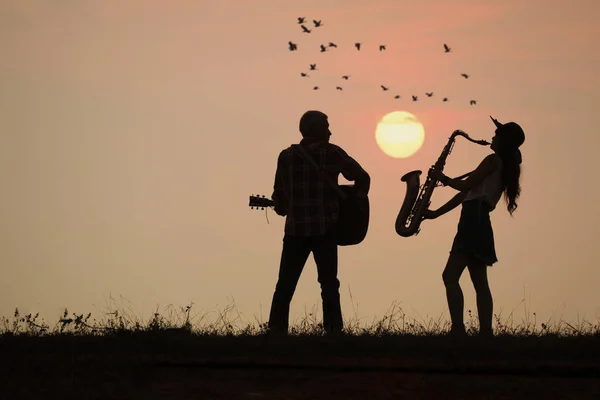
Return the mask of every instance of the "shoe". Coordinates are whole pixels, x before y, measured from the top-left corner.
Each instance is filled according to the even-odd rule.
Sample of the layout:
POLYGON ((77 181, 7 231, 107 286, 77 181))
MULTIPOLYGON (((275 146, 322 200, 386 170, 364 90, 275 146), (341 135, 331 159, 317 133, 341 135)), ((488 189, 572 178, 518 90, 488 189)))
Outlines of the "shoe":
POLYGON ((267 329, 266 334, 267 337, 275 338, 286 337, 288 336, 288 332, 287 330, 283 330, 267 329))
POLYGON ((453 327, 447 332, 446 336, 454 338, 465 338, 468 336, 465 329, 463 328, 455 328, 453 327))
POLYGON ((326 331, 325 334, 326 336, 331 337, 342 337, 348 335, 342 330, 335 330, 331 331, 326 331))
POLYGON ((478 334, 478 337, 481 338, 489 339, 494 338, 494 335, 492 330, 480 330, 478 334))

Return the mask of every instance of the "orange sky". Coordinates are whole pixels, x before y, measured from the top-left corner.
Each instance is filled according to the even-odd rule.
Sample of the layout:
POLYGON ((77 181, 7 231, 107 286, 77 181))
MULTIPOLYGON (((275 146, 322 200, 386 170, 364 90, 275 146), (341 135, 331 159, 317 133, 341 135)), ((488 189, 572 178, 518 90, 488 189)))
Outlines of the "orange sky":
MULTIPOLYGON (((476 139, 491 139, 494 130, 488 114, 504 122, 515 120, 524 128, 522 196, 513 220, 502 205, 492 214, 499 262, 489 271, 496 312, 523 314, 522 298, 539 319, 598 320, 600 300, 595 289, 600 278, 595 249, 600 227, 596 158, 600 140, 595 122, 600 96, 597 49, 599 4, 594 1, 467 1, 424 0, 419 2, 375 1, 171 1, 24 1, 0 4, 0 185, 0 315, 10 316, 16 307, 55 322, 63 308, 101 318, 111 295, 134 316, 145 319, 168 305, 184 306, 193 301, 197 315, 215 312, 234 302, 244 321, 266 320, 277 276, 284 219, 248 209, 248 194, 271 194, 278 151, 299 140, 298 119, 306 109, 319 109, 329 114, 333 141, 361 162, 372 176, 370 231, 362 245, 339 249, 342 305, 346 318, 354 318, 350 288, 359 319, 368 322, 383 315, 395 300, 409 316, 426 319, 447 314, 441 275, 458 222, 459 210, 424 224, 418 237, 400 238, 392 227, 406 190, 399 178, 409 170, 426 169, 435 162, 453 129, 463 129, 476 139), (425 126, 425 144, 410 159, 391 159, 375 143, 375 126, 383 114, 402 109, 415 114, 425 126), (323 20, 323 26, 306 36, 295 22, 299 15, 323 20), (335 51, 319 54, 319 43, 337 42, 335 51), (304 79, 298 74, 317 62, 319 70, 304 79), (288 39, 298 43, 298 52, 287 51, 288 39), (443 54, 443 42, 454 48, 451 54, 443 54), (364 44, 360 53, 351 46, 356 40, 364 44), (410 94, 419 94, 420 102, 409 102, 410 94), (344 92, 334 90, 342 82, 344 92)), ((292 304, 292 320, 321 302, 313 259, 309 259, 292 304)), ((473 169, 489 150, 458 139, 444 171, 452 177, 473 169)), ((475 309, 473 289, 466 273, 462 279, 467 308, 475 309)), ((453 196, 452 189, 440 188, 434 195, 434 207, 453 196)))

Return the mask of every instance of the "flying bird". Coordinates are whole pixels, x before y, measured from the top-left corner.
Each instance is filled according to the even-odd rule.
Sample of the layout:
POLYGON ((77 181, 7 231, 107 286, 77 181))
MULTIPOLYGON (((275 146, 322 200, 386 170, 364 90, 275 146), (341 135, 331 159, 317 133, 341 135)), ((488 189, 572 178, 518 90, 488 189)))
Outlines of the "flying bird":
POLYGON ((302 30, 306 33, 310 33, 312 31, 305 26, 306 25, 301 25, 302 30))
POLYGON ((343 78, 342 79, 348 80, 349 78, 349 76, 345 75, 341 77, 343 78))
POLYGON ((324 45, 320 45, 320 50, 321 48, 320 52, 326 52, 327 50, 327 49, 324 45))
POLYGON ((448 100, 448 98, 444 97, 442 101, 445 102, 449 101, 448 100))
POLYGON ((462 73, 461 76, 462 76, 466 79, 470 78, 469 77, 469 75, 465 73, 462 73))
POLYGON ((329 47, 333 47, 337 48, 337 45, 335 43, 331 42, 330 41, 328 45, 329 47))
POLYGON ((476 100, 470 100, 470 105, 476 105, 476 100))
POLYGON ((336 89, 342 91, 343 90, 342 87, 338 86, 337 85, 336 89))
POLYGON ((290 51, 294 51, 297 50, 297 44, 292 43, 294 42, 289 41, 288 43, 289 45, 289 49, 290 51))
POLYGON ((300 17, 296 18, 298 19, 298 24, 303 24, 305 21, 305 17, 300 17))
POLYGON ((412 99, 413 101, 417 101, 418 100, 418 96, 412 95, 412 99))
POLYGON ((317 90, 320 88, 318 86, 314 86, 313 89, 313 90, 317 90))
POLYGON ((389 88, 384 86, 385 85, 380 85, 381 88, 385 91, 389 90, 389 88))
POLYGON ((323 25, 322 24, 321 20, 314 20, 313 18, 313 23, 315 27, 319 27, 323 25))
POLYGON ((398 95, 397 95, 393 98, 398 99, 402 96, 398 95))
POLYGON ((307 73, 301 72, 301 76, 303 77, 307 77, 309 75, 307 73))
POLYGON ((356 46, 357 50, 360 50, 361 43, 357 42, 356 44, 355 42, 355 48, 356 46))
POLYGON ((386 46, 384 45, 380 45, 379 48, 380 51, 386 50, 386 46))
POLYGON ((433 96, 433 92, 429 92, 428 94, 427 92, 425 93, 428 97, 432 97, 433 96))
POLYGON ((310 70, 316 70, 316 64, 310 64, 310 70))
POLYGON ((444 46, 445 53, 449 53, 451 50, 450 46, 449 48, 447 44, 442 45, 444 46))

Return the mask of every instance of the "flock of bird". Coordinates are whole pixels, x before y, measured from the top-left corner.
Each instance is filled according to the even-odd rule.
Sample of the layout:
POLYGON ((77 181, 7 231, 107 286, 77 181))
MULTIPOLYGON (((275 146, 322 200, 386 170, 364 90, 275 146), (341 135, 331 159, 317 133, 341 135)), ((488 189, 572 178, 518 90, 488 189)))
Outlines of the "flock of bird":
MULTIPOLYGON (((312 21, 313 25, 312 30, 307 27, 306 17, 298 17, 297 22, 300 26, 303 33, 310 34, 313 30, 323 26, 322 21, 313 19, 312 21)), ((327 52, 331 48, 338 48, 337 44, 329 41, 327 45, 320 44, 320 52, 327 52)), ((298 44, 291 41, 288 41, 288 47, 289 51, 298 51, 298 44)), ((449 53, 453 50, 445 42, 443 45, 444 53, 449 53)), ((317 64, 309 64, 309 71, 317 71, 317 64)), ((362 43, 358 42, 353 44, 357 51, 361 50, 362 43)), ((379 51, 384 51, 387 49, 385 43, 378 46, 379 51)), ((380 88, 385 92, 391 89, 387 86, 380 84, 380 88)), ((412 101, 415 102, 419 100, 418 95, 411 95, 412 101)), ((300 76, 304 78, 311 76, 306 72, 301 72, 300 76)), ((465 79, 469 79, 470 75, 461 72, 461 76, 465 79)), ((424 92, 427 97, 433 97, 434 92, 424 92)), ((344 80, 349 80, 350 75, 344 75, 340 78, 344 80)), ((469 103, 472 106, 477 104, 477 100, 470 100, 469 103)), ((343 90, 343 86, 335 86, 336 90, 341 91, 343 90)), ((447 102, 449 98, 443 97, 441 102, 447 102)), ((401 99, 400 95, 396 94, 393 99, 401 99)), ((313 90, 319 90, 320 86, 313 86, 313 90)))

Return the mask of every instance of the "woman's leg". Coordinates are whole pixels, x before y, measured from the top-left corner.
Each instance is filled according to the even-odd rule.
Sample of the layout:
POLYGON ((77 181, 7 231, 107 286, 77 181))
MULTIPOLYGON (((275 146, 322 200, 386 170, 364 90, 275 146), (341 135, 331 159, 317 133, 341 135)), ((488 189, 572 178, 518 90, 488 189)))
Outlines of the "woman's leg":
POLYGON ((467 266, 467 259, 466 255, 456 252, 452 252, 449 257, 445 268, 442 275, 445 287, 449 310, 452 323, 452 331, 457 332, 464 332, 464 299, 462 291, 459 284, 459 280, 464 270, 467 266))
POLYGON ((468 268, 476 293, 476 297, 480 329, 480 334, 485 335, 492 335, 493 300, 487 277, 487 266, 481 261, 473 257, 468 262, 468 268))

